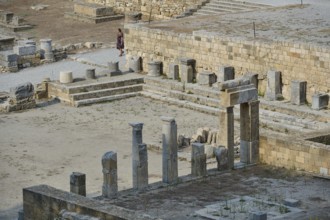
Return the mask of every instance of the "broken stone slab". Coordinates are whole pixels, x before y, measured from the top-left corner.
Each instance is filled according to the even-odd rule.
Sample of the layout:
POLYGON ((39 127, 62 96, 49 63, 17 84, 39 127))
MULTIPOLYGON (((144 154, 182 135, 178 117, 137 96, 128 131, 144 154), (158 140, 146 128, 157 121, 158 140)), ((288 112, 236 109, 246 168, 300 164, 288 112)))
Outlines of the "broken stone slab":
POLYGON ((244 77, 247 78, 250 80, 250 84, 251 83, 256 87, 254 88, 258 89, 258 78, 259 74, 255 73, 250 73, 251 72, 244 74, 243 78, 244 77))
POLYGON ((224 82, 220 82, 218 85, 219 90, 222 91, 233 88, 237 87, 251 84, 250 79, 243 77, 242 78, 230 80, 228 80, 224 82))
POLYGON ((17 100, 17 101, 26 99, 32 97, 33 97, 34 93, 34 86, 29 82, 18 85, 18 86, 10 88, 10 98, 17 100))
POLYGON ((287 198, 283 200, 283 204, 290 207, 298 207, 300 203, 300 201, 295 199, 287 198))
POLYGON ((187 137, 186 137, 183 135, 179 135, 178 138, 178 148, 181 148, 190 146, 190 141, 191 139, 187 137))
POLYGON ((327 108, 327 107, 329 103, 329 95, 327 94, 317 93, 312 96, 312 109, 317 110, 319 110, 327 108))
POLYGON ((33 5, 30 7, 33 11, 34 10, 38 11, 47 9, 49 6, 50 5, 40 4, 35 4, 37 5, 33 5))

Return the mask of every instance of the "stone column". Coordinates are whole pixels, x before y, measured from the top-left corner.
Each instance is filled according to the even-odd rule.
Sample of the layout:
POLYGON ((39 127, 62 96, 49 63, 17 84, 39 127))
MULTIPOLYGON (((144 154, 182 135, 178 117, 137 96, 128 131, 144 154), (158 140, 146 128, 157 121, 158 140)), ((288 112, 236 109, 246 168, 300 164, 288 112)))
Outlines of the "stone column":
POLYGON ((233 169, 234 167, 234 116, 233 107, 228 107, 220 111, 220 130, 218 144, 227 148, 228 150, 228 169, 233 169))
POLYGON ((151 76, 156 77, 161 75, 162 73, 162 62, 158 61, 153 61, 148 63, 148 76, 151 76))
POLYGON ((71 71, 61 71, 60 73, 60 78, 59 76, 60 80, 59 78, 60 83, 72 83, 73 81, 73 75, 71 71))
POLYGON ((133 181, 133 188, 140 190, 141 190, 145 189, 148 185, 148 162, 147 145, 145 144, 139 144, 138 147, 138 157, 139 161, 135 161, 134 165, 137 167, 134 169, 132 169, 138 173, 132 175, 136 177, 135 186, 133 181))
POLYGON ((305 81, 294 80, 292 81, 291 82, 291 103, 297 105, 302 105, 306 103, 306 96, 307 82, 305 81))
POLYGON ((133 188, 137 189, 139 184, 138 183, 138 168, 140 163, 139 156, 139 145, 143 143, 142 132, 143 127, 143 123, 142 123, 136 122, 138 123, 129 123, 130 126, 132 126, 132 169, 133 188))
POLYGON ((253 163, 257 163, 259 159, 259 101, 253 101, 248 103, 244 103, 240 105, 240 162, 250 164, 253 163))
POLYGON ((54 55, 52 49, 52 40, 50 39, 40 39, 40 48, 42 52, 42 55, 45 60, 52 61, 54 60, 54 55))
POLYGON ((178 176, 178 168, 177 147, 177 126, 174 118, 168 117, 161 117, 162 122, 163 120, 162 133, 162 144, 163 152, 162 159, 163 181, 165 183, 167 183, 171 184, 177 182, 178 176))
POLYGON ((192 144, 191 163, 191 175, 196 177, 205 176, 207 175, 206 162, 206 156, 204 148, 204 144, 198 143, 194 143, 192 144))
POLYGON ((105 153, 103 157, 102 158, 102 163, 103 171, 102 169, 103 175, 103 180, 102 195, 107 198, 115 198, 117 195, 118 190, 117 177, 117 153, 111 151, 106 153, 105 153))
POLYGON ((86 196, 86 175, 82 173, 78 172, 73 172, 70 176, 70 192, 73 193, 84 196, 86 196))
POLYGON ((281 76, 281 72, 277 71, 269 71, 267 74, 267 84, 265 97, 266 99, 271 101, 278 100, 282 98, 283 98, 282 93, 281 76))

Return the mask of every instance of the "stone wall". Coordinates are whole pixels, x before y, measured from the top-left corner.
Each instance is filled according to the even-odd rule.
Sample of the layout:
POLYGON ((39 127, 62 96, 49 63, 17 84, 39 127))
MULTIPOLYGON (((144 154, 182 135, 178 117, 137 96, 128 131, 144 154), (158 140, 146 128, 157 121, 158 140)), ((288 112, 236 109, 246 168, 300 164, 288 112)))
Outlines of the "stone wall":
MULTIPOLYGON (((302 137, 287 137, 275 135, 260 135, 260 162, 279 167, 284 167, 290 169, 301 170, 317 174, 330 175, 330 145, 326 145, 324 144, 311 141, 306 141, 306 139, 312 139, 307 136, 312 136, 317 137, 322 136, 322 131, 321 133, 309 135, 302 137)), ((323 133, 324 136, 329 136, 330 130, 323 133)))
POLYGON ((230 65, 235 67, 236 77, 247 72, 259 73, 259 94, 264 94, 267 82, 266 77, 267 71, 272 70, 282 71, 283 94, 285 99, 290 99, 290 91, 291 80, 300 80, 307 81, 307 101, 311 102, 312 95, 317 92, 329 93, 330 77, 330 48, 313 45, 301 44, 289 42, 263 42, 218 36, 218 35, 201 31, 197 31, 192 34, 178 33, 163 30, 149 29, 138 23, 138 25, 125 25, 125 36, 127 52, 128 56, 141 56, 143 60, 143 70, 147 71, 148 62, 152 60, 158 60, 163 62, 164 70, 165 75, 168 71, 168 66, 170 62, 174 62, 178 63, 178 59, 182 57, 195 58, 197 71, 207 70, 217 72, 221 65, 230 65))
POLYGON ((104 220, 119 220, 126 219, 147 220, 156 219, 146 215, 138 214, 137 212, 113 205, 105 205, 100 201, 67 192, 45 185, 41 185, 23 189, 23 200, 24 218, 25 220, 48 219, 56 219, 59 217, 62 210, 66 210, 70 212, 76 212, 83 215, 87 215, 104 220))
POLYGON ((114 11, 117 13, 126 13, 132 11, 141 12, 145 18, 149 18, 150 11, 152 15, 152 19, 165 19, 173 17, 180 15, 189 8, 193 7, 197 7, 197 5, 201 5, 203 1, 201 0, 86 0, 90 3, 95 3, 104 5, 114 7, 114 11))

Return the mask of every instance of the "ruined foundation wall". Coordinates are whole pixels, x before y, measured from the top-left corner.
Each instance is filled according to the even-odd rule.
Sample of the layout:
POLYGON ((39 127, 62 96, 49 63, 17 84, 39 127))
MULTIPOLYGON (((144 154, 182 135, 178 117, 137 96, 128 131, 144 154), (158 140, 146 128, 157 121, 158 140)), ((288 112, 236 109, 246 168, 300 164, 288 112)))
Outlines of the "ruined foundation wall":
POLYGON ((171 0, 162 0, 164 1, 158 0, 154 1, 148 0, 127 0, 129 1, 121 0, 88 0, 88 2, 93 3, 114 7, 115 13, 124 13, 132 11, 141 12, 145 17, 149 17, 150 11, 153 19, 166 19, 177 16, 183 13, 188 7, 200 5, 202 1, 200 0, 177 0, 179 1, 171 0), (151 10, 152 7, 152 12, 151 10))
POLYGON ((288 169, 301 170, 318 174, 323 174, 330 175, 330 146, 322 145, 317 143, 302 141, 304 140, 292 140, 292 137, 287 138, 283 137, 266 135, 268 136, 261 135, 260 138, 260 144, 259 148, 260 158, 260 162, 279 167, 283 167, 288 169))
POLYGON ((267 42, 251 41, 234 38, 225 37, 214 34, 201 31, 190 34, 180 34, 161 30, 151 29, 138 25, 126 25, 125 32, 126 46, 128 55, 141 56, 143 60, 143 70, 147 71, 149 61, 154 60, 162 61, 164 65, 164 73, 168 73, 168 64, 173 61, 177 63, 179 58, 186 57, 195 59, 197 71, 208 70, 218 72, 220 65, 229 65, 235 67, 236 77, 246 72, 253 72, 259 74, 259 93, 264 94, 267 82, 266 77, 267 71, 272 70, 282 71, 283 94, 285 99, 290 99, 290 88, 291 80, 298 80, 307 81, 307 100, 311 103, 312 95, 316 92, 321 92, 328 93, 330 82, 330 48, 310 45, 286 42, 267 42))
POLYGON ((151 220, 155 218, 144 215, 139 214, 135 211, 132 211, 124 208, 112 205, 105 205, 97 200, 95 200, 64 191, 45 185, 40 185, 27 188, 23 189, 23 200, 24 218, 25 220, 48 219, 56 219, 59 217, 61 210, 66 210, 70 212, 75 212, 83 215, 87 215, 98 218, 104 220, 120 220, 124 219, 151 220))

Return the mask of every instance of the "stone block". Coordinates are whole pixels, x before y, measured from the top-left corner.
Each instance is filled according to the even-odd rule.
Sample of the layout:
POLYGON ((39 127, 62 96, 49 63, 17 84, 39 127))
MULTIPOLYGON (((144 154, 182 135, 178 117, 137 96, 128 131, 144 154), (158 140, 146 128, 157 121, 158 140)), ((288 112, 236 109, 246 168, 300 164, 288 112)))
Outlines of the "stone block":
POLYGON ((95 73, 95 69, 87 69, 86 72, 85 78, 88 79, 95 79, 96 78, 95 73))
POLYGON ((251 83, 256 87, 254 88, 258 89, 258 78, 259 74, 255 73, 247 73, 243 76, 249 79, 250 80, 250 84, 251 83))
POLYGON ((328 169, 323 167, 320 167, 320 174, 326 176, 330 175, 329 174, 328 169))
POLYGON ((102 195, 107 198, 113 198, 117 196, 118 190, 118 186, 117 179, 118 181, 117 166, 117 153, 111 151, 106 153, 105 153, 103 157, 102 158, 102 165, 103 169, 102 170, 103 174, 103 178, 102 195))
POLYGON ((148 63, 148 76, 157 77, 161 75, 162 73, 162 62, 158 61, 153 61, 148 63))
POLYGON ((192 83, 193 81, 194 74, 192 66, 180 65, 180 68, 181 82, 189 83, 192 83))
POLYGON ((17 43, 18 46, 21 46, 32 45, 36 46, 36 42, 33 40, 25 39, 27 40, 19 40, 17 43))
POLYGON ((192 144, 191 163, 191 172, 192 176, 196 176, 197 177, 202 176, 206 176, 207 175, 206 164, 206 154, 203 152, 205 152, 204 145, 200 143, 194 143, 192 144))
POLYGON ((128 61, 129 65, 129 71, 134 72, 136 72, 137 73, 142 71, 141 58, 142 57, 137 56, 139 57, 133 57, 135 56, 131 57, 130 57, 128 61))
POLYGON ((177 64, 171 63, 169 65, 169 72, 167 77, 171 79, 178 80, 179 78, 179 66, 177 64))
POLYGON ((290 207, 298 207, 300 203, 300 201, 298 200, 293 199, 289 198, 287 198, 283 200, 283 204, 290 207))
POLYGON ((129 13, 125 13, 125 22, 128 23, 135 23, 142 19, 142 13, 138 12, 127 12, 129 13))
POLYGON ((20 100, 24 100, 28 98, 33 97, 34 93, 34 87, 31 82, 26 82, 28 83, 21 84, 15 87, 10 88, 10 97, 18 101, 20 100))
POLYGON ((14 17, 14 13, 7 11, 1 11, 0 13, 2 22, 5 23, 11 23, 14 17))
POLYGON ((219 90, 222 91, 234 88, 241 86, 251 85, 249 84, 251 84, 250 79, 246 78, 247 77, 243 77, 238 79, 233 80, 229 80, 225 82, 220 82, 218 85, 219 90))
POLYGON ((270 101, 279 100, 283 98, 282 93, 282 87, 281 76, 281 72, 277 71, 269 71, 267 74, 267 84, 265 98, 270 101))
POLYGON ((18 211, 18 220, 24 220, 24 210, 22 209, 18 211))
POLYGON ((18 60, 18 55, 12 51, 2 51, 4 52, 0 52, 0 60, 5 61, 10 63, 17 62, 18 60))
POLYGON ((23 18, 18 16, 14 16, 11 22, 12 25, 18 26, 23 25, 24 21, 24 19, 23 18))
POLYGON ((86 175, 82 173, 77 172, 73 172, 70 176, 70 192, 73 193, 83 196, 86 196, 86 175))
POLYGON ((329 96, 330 95, 326 94, 317 93, 312 96, 312 109, 317 110, 319 110, 327 108, 327 107, 329 103, 329 96))
POLYGON ((36 46, 34 45, 27 45, 25 46, 14 46, 13 51, 14 49, 14 53, 16 53, 18 55, 23 56, 30 55, 34 55, 36 51, 36 46))
POLYGON ((217 162, 217 169, 220 170, 224 170, 228 169, 228 151, 225 147, 221 147, 219 148, 215 148, 214 150, 214 154, 216 158, 217 162))
POLYGON ((234 67, 230 66, 222 66, 219 68, 219 72, 217 76, 217 81, 219 82, 223 82, 229 80, 233 80, 235 77, 235 72, 234 67))
POLYGON ((50 39, 40 39, 40 49, 45 53, 51 53, 52 51, 52 40, 50 39))
POLYGON ((267 213, 260 211, 250 211, 249 214, 249 220, 267 220, 267 213))
POLYGON ((199 85, 206 86, 212 86, 212 84, 216 82, 217 78, 215 74, 210 72, 202 72, 200 73, 199 73, 197 81, 199 85))
POLYGON ((101 5, 95 4, 79 3, 75 3, 74 6, 74 12, 78 14, 84 15, 92 17, 98 17, 114 15, 113 8, 111 7, 106 7, 101 5))
POLYGON ((291 81, 291 103, 297 105, 302 105, 306 103, 306 95, 307 83, 306 81, 302 81, 294 80, 295 81, 291 81))

